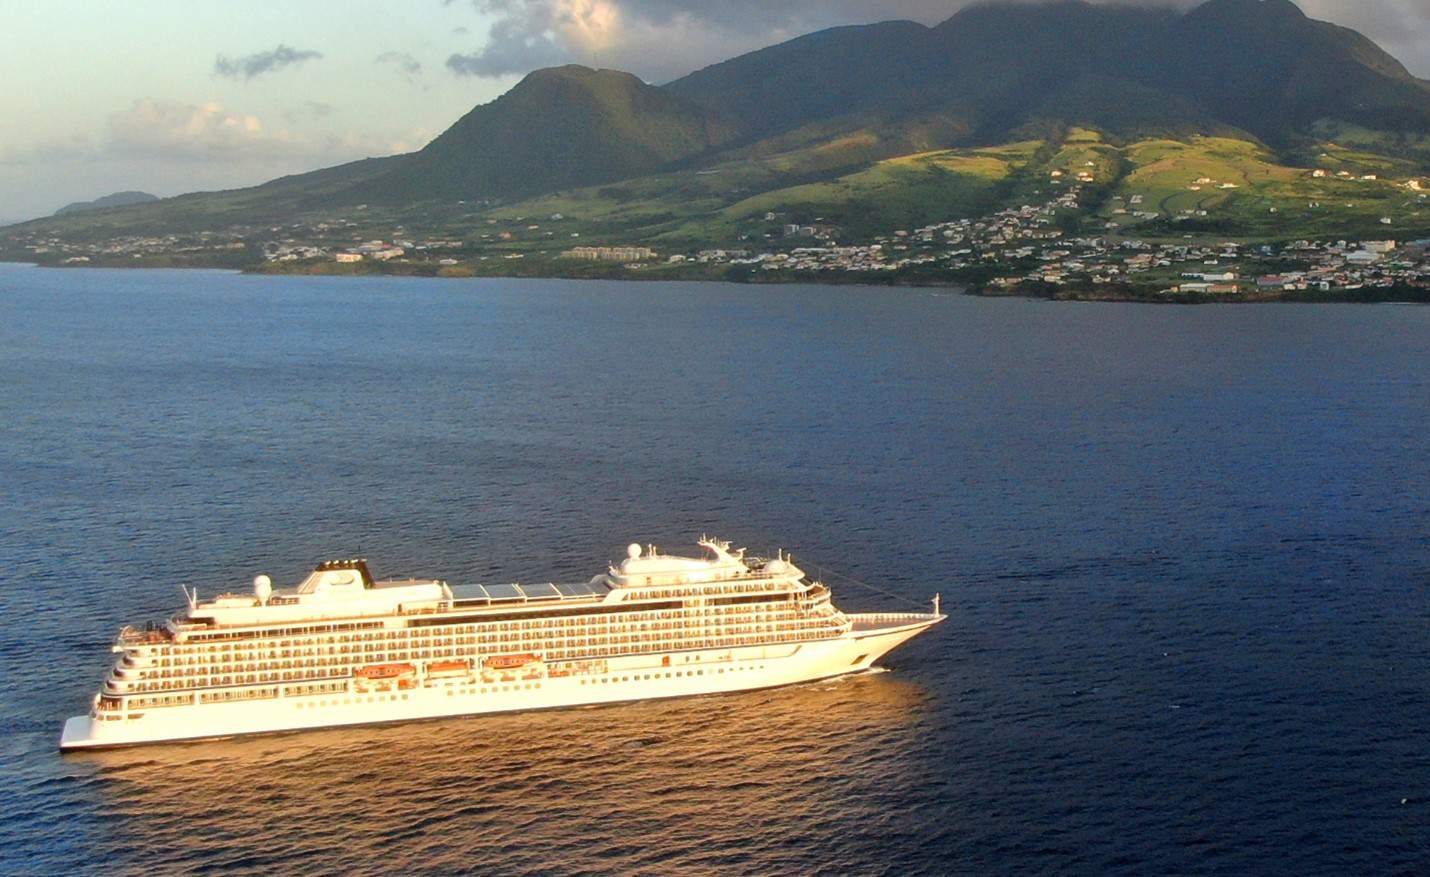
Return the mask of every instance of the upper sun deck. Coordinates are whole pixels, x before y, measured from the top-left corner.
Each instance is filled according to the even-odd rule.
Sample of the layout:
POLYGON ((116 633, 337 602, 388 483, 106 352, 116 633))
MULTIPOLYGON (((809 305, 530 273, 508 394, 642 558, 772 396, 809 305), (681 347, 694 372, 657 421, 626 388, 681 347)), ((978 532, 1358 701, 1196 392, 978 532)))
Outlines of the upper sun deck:
POLYGON ((769 560, 751 558, 746 560, 745 548, 732 550, 729 542, 704 538, 697 543, 706 551, 706 556, 697 558, 662 554, 653 545, 644 549, 638 544, 629 545, 626 559, 610 568, 606 578, 614 588, 620 588, 708 583, 755 577, 764 577, 797 580, 803 577, 803 572, 782 556, 769 560))

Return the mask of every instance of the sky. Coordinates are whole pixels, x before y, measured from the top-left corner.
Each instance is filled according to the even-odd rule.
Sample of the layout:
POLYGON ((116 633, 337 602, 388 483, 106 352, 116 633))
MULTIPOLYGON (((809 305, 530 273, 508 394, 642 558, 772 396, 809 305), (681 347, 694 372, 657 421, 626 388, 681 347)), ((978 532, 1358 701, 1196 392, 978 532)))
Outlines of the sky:
MULTIPOLYGON (((715 62, 824 27, 899 18, 937 24, 970 0, 406 0, 311 0, 282 4, 197 0, 148 0, 126 3, 91 0, 0 0, 0 223, 47 215, 65 204, 133 188, 165 197, 190 191, 239 187, 356 159, 417 150, 473 106, 496 98, 532 69, 570 62, 627 70, 657 84, 715 62)), ((1430 0, 1297 0, 1308 14, 1361 30, 1423 77, 1430 78, 1430 0)), ((1198 0, 1135 0, 1143 5, 1190 7, 1198 0)))

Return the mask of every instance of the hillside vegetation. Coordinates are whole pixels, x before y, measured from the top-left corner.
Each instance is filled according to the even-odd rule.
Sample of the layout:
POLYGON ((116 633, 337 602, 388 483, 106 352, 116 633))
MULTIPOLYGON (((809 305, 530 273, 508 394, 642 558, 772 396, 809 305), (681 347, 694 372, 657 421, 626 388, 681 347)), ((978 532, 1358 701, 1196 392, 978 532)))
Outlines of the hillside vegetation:
POLYGON ((720 167, 713 172, 687 171, 525 201, 491 213, 503 219, 560 214, 602 240, 639 240, 677 246, 700 240, 727 247, 778 232, 787 223, 838 227, 838 239, 851 240, 1050 200, 1084 173, 1080 210, 1066 212, 1068 227, 1087 232, 1163 237, 1202 232, 1249 239, 1430 233, 1430 204, 1400 176, 1363 180, 1383 163, 1325 143, 1325 177, 1314 177, 1315 168, 1287 166, 1261 143, 1220 137, 1156 138, 1117 145, 1095 130, 1075 128, 1054 140, 1021 141, 999 147, 941 150, 870 162, 856 170, 789 185, 810 160, 806 152, 720 167))

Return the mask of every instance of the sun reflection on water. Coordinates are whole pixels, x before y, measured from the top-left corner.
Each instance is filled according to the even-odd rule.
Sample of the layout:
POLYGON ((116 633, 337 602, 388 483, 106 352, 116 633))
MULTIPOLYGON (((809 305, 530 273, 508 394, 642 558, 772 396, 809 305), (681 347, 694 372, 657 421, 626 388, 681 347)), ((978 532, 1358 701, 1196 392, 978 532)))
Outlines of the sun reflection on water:
POLYGON ((307 864, 350 871, 630 872, 785 869, 836 863, 841 828, 867 819, 876 826, 888 813, 850 813, 851 808, 878 806, 880 789, 906 789, 928 775, 919 717, 928 694, 893 674, 873 673, 793 687, 720 696, 312 732, 85 754, 110 801, 109 835, 94 839, 116 859, 161 868, 215 867, 303 873, 307 864))

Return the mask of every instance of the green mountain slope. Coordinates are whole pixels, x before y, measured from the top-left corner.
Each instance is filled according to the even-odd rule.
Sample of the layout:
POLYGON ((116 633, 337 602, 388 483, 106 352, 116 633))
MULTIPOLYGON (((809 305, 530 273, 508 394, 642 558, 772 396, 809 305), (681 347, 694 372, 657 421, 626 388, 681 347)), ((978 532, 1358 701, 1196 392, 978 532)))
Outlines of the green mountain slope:
POLYGON ((135 191, 121 191, 89 201, 71 203, 61 208, 55 212, 54 216, 63 216, 88 211, 150 203, 161 199, 156 196, 145 192, 135 191))
MULTIPOLYGON (((1423 191, 1407 184, 1418 165, 1328 144, 1312 166, 1292 165, 1265 145, 1242 136, 1111 138, 1096 130, 1073 127, 1040 138, 998 146, 940 149, 811 174, 807 169, 820 166, 822 148, 814 147, 692 171, 675 172, 536 198, 493 211, 490 215, 505 221, 559 213, 588 240, 607 243, 643 241, 665 249, 762 246, 789 225, 812 225, 832 230, 827 239, 847 243, 939 222, 985 217, 1001 209, 1047 204, 1077 189, 1076 205, 1059 209, 1058 227, 1069 231, 1176 239, 1199 232, 1244 239, 1407 235, 1418 237, 1430 233, 1430 206, 1423 191)), ((864 138, 850 138, 841 151, 852 156, 871 145, 864 138)))
POLYGON ((279 178, 259 186, 225 191, 192 193, 143 204, 62 215, 21 223, 11 227, 16 231, 46 231, 80 240, 113 235, 154 235, 247 225, 268 225, 287 222, 299 215, 322 208, 338 193, 346 191, 362 181, 385 173, 401 161, 401 156, 364 160, 311 172, 279 178))

